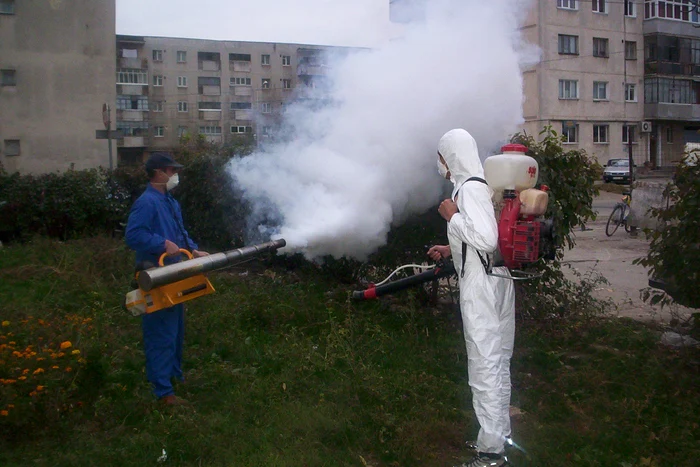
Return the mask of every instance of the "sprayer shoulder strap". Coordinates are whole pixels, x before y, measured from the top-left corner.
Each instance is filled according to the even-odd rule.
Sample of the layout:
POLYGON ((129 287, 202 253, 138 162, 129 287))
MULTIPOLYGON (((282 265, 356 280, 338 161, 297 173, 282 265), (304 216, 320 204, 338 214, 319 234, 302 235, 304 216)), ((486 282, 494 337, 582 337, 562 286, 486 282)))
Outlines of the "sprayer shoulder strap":
MULTIPOLYGON (((483 266, 487 273, 491 273, 491 260, 488 254, 486 254, 486 260, 479 251, 475 249, 476 252, 483 266)), ((465 272, 466 256, 467 252, 467 244, 464 242, 462 242, 462 265, 461 269, 460 276, 463 277, 465 272)), ((470 181, 476 181, 488 185, 486 181, 483 178, 474 176, 467 179, 460 187, 470 181)), ((455 199, 459 190, 459 188, 455 194, 455 199)))

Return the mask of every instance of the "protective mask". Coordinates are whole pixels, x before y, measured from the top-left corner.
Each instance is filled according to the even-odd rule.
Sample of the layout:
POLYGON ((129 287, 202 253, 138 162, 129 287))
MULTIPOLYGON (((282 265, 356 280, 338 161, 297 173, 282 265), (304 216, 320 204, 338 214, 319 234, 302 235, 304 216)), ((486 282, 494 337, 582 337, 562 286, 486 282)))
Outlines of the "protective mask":
POLYGON ((179 183, 179 175, 176 173, 170 177, 169 178, 167 183, 166 184, 166 191, 170 191, 176 187, 179 183))
POLYGON ((438 158, 437 163, 438 172, 442 178, 446 178, 446 177, 448 170, 445 164, 443 164, 438 158))

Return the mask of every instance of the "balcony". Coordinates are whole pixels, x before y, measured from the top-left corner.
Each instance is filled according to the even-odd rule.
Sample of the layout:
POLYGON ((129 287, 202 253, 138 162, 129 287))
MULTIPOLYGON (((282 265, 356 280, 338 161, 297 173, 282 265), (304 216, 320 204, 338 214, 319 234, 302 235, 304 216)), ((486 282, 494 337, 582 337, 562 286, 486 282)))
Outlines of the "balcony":
POLYGON ((217 121, 221 120, 221 116, 222 112, 219 110, 220 111, 210 110, 200 110, 199 112, 199 116, 198 116, 200 120, 211 121, 217 121))
POLYGON ((322 64, 299 64, 297 67, 297 76, 324 76, 328 75, 330 71, 330 67, 326 65, 322 64))
POLYGON ((700 65, 689 63, 668 62, 662 61, 646 61, 644 64, 644 73, 647 74, 674 75, 689 76, 700 76, 700 65))
POLYGON ((206 60, 200 60, 199 63, 199 70, 204 71, 220 71, 221 67, 220 62, 216 61, 206 60))
POLYGON ((251 62, 249 61, 230 61, 229 64, 229 70, 233 72, 251 72, 251 62))
POLYGON ((117 147, 132 148, 145 147, 147 146, 146 142, 146 138, 143 136, 126 136, 117 140, 117 147))
POLYGON ((143 121, 148 119, 144 118, 144 114, 148 112, 148 110, 121 110, 117 109, 117 120, 130 121, 143 121))
POLYGON ((118 58, 117 68, 131 69, 135 69, 148 70, 148 60, 139 58, 118 58))
POLYGON ((645 119, 665 120, 686 121, 700 121, 700 104, 686 104, 664 103, 646 103, 644 106, 644 115, 645 119))

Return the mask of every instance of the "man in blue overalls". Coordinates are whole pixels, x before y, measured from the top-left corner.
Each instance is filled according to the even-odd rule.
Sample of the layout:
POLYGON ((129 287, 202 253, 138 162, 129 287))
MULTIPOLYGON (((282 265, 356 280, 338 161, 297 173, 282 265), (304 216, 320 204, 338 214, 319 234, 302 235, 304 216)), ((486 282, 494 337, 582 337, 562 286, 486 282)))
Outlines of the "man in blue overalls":
MULTIPOLYGON (((127 225, 125 237, 127 245, 136 251, 136 265, 156 265, 162 253, 167 253, 165 264, 179 261, 180 247, 191 251, 195 258, 209 254, 198 250, 198 246, 189 236, 184 227, 180 206, 170 193, 179 183, 178 170, 184 166, 174 161, 170 153, 156 152, 150 156, 145 165, 149 181, 148 187, 132 206, 127 225)), ((147 378, 152 385, 155 396, 167 405, 180 405, 187 402, 183 399, 175 396, 171 378, 184 381, 182 369, 182 350, 184 335, 184 305, 180 304, 175 306, 141 316, 146 363, 147 378)))

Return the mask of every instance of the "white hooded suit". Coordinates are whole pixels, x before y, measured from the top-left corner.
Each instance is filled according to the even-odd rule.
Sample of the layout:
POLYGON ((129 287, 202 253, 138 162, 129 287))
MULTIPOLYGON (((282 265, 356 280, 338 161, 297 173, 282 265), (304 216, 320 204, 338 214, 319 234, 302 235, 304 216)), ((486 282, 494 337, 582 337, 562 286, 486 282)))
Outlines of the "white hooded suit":
MULTIPOLYGON (((505 438, 511 434, 509 410, 511 393, 510 364, 514 342, 514 286, 512 280, 487 275, 478 253, 485 259, 497 249, 498 231, 492 200, 493 190, 479 181, 466 181, 472 177, 484 178, 483 166, 479 158, 477 145, 473 137, 464 129, 454 129, 445 134, 439 142, 438 151, 447 163, 455 188, 451 196, 459 210, 448 223, 448 238, 454 265, 459 277, 460 305, 468 356, 468 370, 469 382, 473 395, 473 405, 480 427, 477 442, 479 452, 503 453, 505 438), (463 241, 467 245, 463 273, 462 262, 463 241)), ((493 268, 494 273, 508 275, 508 268, 493 268)))

